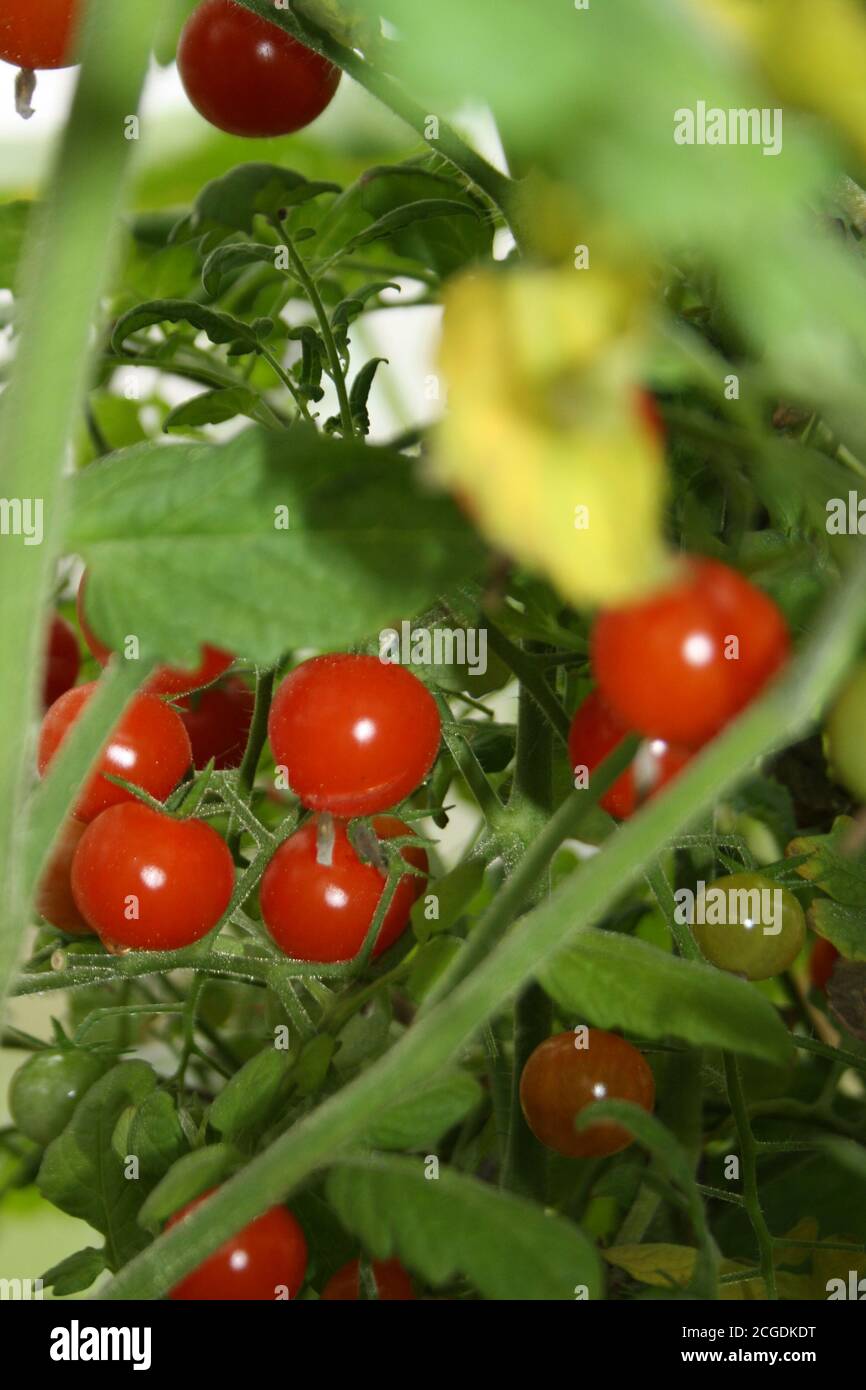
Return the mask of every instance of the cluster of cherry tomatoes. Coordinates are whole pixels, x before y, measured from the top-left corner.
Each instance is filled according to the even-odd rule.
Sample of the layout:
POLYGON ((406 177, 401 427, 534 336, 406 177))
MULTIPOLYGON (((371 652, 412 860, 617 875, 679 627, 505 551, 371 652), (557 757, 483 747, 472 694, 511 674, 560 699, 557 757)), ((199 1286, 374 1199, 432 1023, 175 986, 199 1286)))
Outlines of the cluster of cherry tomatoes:
MULTIPOLYGON (((301 1225, 287 1208, 281 1205, 272 1208, 256 1219, 220 1247, 172 1290, 171 1298, 182 1301, 227 1300, 263 1300, 295 1297, 302 1286, 306 1273, 308 1253, 306 1240, 301 1225)), ((370 1268, 378 1299, 382 1301, 407 1301, 416 1298, 407 1270, 396 1260, 372 1261, 370 1268)), ((361 1298, 360 1262, 354 1259, 337 1271, 326 1284, 319 1297, 327 1301, 349 1301, 361 1298)), ((167 1226, 173 1226, 208 1198, 211 1192, 206 1192, 169 1218, 167 1226)))
MULTIPOLYGON (((341 70, 274 24, 231 0, 203 0, 187 21, 180 38, 177 55, 179 73, 191 103, 214 127, 231 134, 247 137, 277 137, 295 132, 312 123, 330 103, 340 82, 341 70)), ((5 0, 0 17, 0 58, 22 69, 39 70, 66 67, 74 61, 77 37, 88 0, 5 0)))
MULTIPOLYGON (((392 816, 377 815, 410 795, 427 775, 438 754, 441 725, 434 697, 410 672, 366 655, 334 654, 309 659, 284 679, 271 706, 268 729, 274 760, 305 807, 316 813, 278 847, 265 872, 260 895, 264 921, 277 946, 294 959, 331 962, 352 959, 362 947, 383 891, 385 862, 365 862, 350 842, 348 818, 373 815, 372 858, 388 840, 405 839, 400 851, 411 870, 399 878, 374 944, 374 954, 382 954, 404 930, 427 869, 427 855, 406 824, 392 816)), ((251 713, 250 692, 227 684, 202 693, 196 706, 180 693, 224 677, 234 657, 207 646, 195 671, 160 667, 128 704, 77 799, 41 886, 37 908, 48 921, 66 932, 95 931, 110 949, 177 949, 199 940, 219 922, 229 906, 234 886, 234 864, 226 842, 201 819, 179 817, 142 802, 132 787, 163 803, 199 757, 234 765, 240 760, 251 713), (168 701, 185 699, 180 710, 168 701), (207 697, 224 702, 216 710, 207 697)), ((44 773, 97 689, 95 682, 68 688, 55 699, 44 716, 38 746, 39 772, 44 773)), ((55 619, 50 637, 46 694, 57 694, 59 657, 66 653, 63 681, 77 678, 77 643, 69 626, 55 619)), ((89 625, 84 606, 86 575, 79 590, 79 617, 85 640, 100 663, 112 655, 89 625)))

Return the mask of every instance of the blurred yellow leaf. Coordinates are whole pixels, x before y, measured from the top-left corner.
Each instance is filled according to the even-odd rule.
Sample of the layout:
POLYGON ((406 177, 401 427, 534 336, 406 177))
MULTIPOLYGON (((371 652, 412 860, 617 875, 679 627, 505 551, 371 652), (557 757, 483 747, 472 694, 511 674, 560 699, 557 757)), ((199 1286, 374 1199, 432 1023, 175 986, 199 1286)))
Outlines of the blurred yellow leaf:
POLYGON ((646 287, 642 279, 596 267, 584 270, 564 269, 473 273, 453 281, 446 294, 442 362, 448 385, 449 408, 440 430, 435 466, 441 479, 459 495, 490 542, 548 578, 572 604, 620 602, 661 583, 668 560, 661 529, 666 477, 660 441, 640 412, 635 386, 645 325, 646 287))
POLYGON ((862 153, 866 150, 866 84, 862 78, 866 67, 866 15, 854 0, 743 0, 691 0, 695 6, 746 41, 754 58, 783 102, 825 117, 862 153))
POLYGON ((642 1283, 658 1287, 685 1286, 692 1276, 697 1252, 691 1247, 660 1243, 656 1244, 644 1244, 615 1246, 601 1252, 609 1263, 623 1269, 635 1279, 642 1283))

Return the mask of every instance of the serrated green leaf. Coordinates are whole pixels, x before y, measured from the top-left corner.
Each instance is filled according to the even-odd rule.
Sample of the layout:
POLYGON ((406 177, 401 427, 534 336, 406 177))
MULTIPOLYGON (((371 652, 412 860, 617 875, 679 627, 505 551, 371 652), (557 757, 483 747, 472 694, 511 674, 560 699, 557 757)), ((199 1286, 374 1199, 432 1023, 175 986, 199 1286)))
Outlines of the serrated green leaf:
POLYGON ((112 337, 114 351, 120 353, 127 338, 145 328, 164 323, 187 323, 207 335, 212 343, 233 345, 236 352, 251 352, 257 349, 258 339, 250 326, 226 313, 209 308, 191 300, 165 299, 148 301, 127 312, 117 322, 112 337))
POLYGON ((354 235, 343 249, 345 255, 380 239, 388 239, 416 223, 436 219, 449 219, 468 217, 479 218, 478 211, 466 203, 445 199, 426 199, 407 204, 390 210, 368 227, 354 235))
POLYGON ((796 868, 799 876, 821 888, 837 903, 850 908, 866 909, 866 852, 861 845, 852 843, 853 821, 850 817, 840 816, 834 822, 831 831, 825 835, 797 837, 790 842, 787 853, 792 856, 807 855, 807 859, 796 868))
POLYGON ((819 898, 812 903, 807 914, 810 926, 821 936, 830 941, 845 958, 854 961, 866 961, 866 918, 862 910, 845 906, 830 899, 819 898))
POLYGON ((203 392, 171 410, 163 422, 163 430, 167 432, 172 429, 194 429, 204 425, 218 423, 243 415, 264 424, 267 413, 257 393, 245 387, 234 387, 203 392))
POLYGON ((44 1285, 53 1289, 56 1297, 60 1298, 84 1291, 89 1288, 106 1268, 105 1251, 91 1247, 87 1247, 68 1256, 43 1274, 42 1279, 44 1285))
POLYGON ((388 1149, 413 1149, 432 1146, 471 1111, 481 1098, 481 1088, 472 1077, 462 1072, 456 1072, 451 1075, 440 1078, 381 1114, 362 1138, 364 1142, 375 1148, 388 1149))
POLYGON ((644 942, 622 934, 589 929, 581 933, 571 945, 542 966, 538 977, 544 988, 562 1008, 601 1028, 624 1028, 648 1038, 677 1037, 696 1046, 715 1046, 773 1061, 784 1061, 792 1047, 786 1030, 771 1003, 748 982, 697 961, 689 961, 662 952, 644 942))
POLYGON ((370 421, 367 405, 370 391, 377 371, 380 364, 387 363, 388 359, 377 357, 368 361, 358 372, 352 384, 350 395, 350 410, 352 417, 359 425, 364 436, 369 433, 370 421))
POLYGON ((423 492, 407 459, 354 442, 330 440, 297 425, 286 435, 251 428, 226 445, 148 445, 95 462, 69 483, 68 546, 82 555, 89 568, 88 613, 94 628, 106 643, 120 649, 126 633, 137 633, 142 649, 179 665, 196 665, 203 640, 263 664, 276 662, 289 647, 341 648, 385 627, 396 612, 414 612, 428 606, 444 583, 475 572, 483 557, 478 541, 448 498, 423 492))
POLYGON ((255 215, 273 216, 281 210, 307 202, 325 193, 340 193, 340 185, 331 182, 308 180, 302 174, 280 166, 264 163, 248 163, 234 168, 228 173, 206 185, 196 202, 184 230, 186 234, 200 235, 203 229, 214 227, 252 233, 255 215))
POLYGON ((174 1098, 164 1089, 152 1093, 133 1112, 126 1135, 126 1153, 138 1158, 142 1178, 150 1185, 162 1176, 189 1148, 179 1119, 174 1098))
POLYGON ((212 1105, 209 1118, 211 1125, 227 1140, 235 1140, 245 1133, 261 1130, 270 1117, 283 1094, 293 1061, 290 1053, 270 1045, 248 1061, 231 1077, 212 1105))
POLYGON ((156 1073, 143 1061, 120 1062, 87 1091, 62 1134, 47 1147, 36 1182, 44 1197, 62 1210, 85 1221, 106 1237, 106 1262, 115 1269, 147 1244, 135 1219, 147 1191, 146 1180, 126 1178, 122 1161, 112 1150, 112 1135, 124 1109, 141 1104, 157 1085, 156 1073))
POLYGON ((326 1194, 346 1227, 355 1232, 376 1259, 395 1255, 434 1286, 463 1273, 488 1300, 574 1301, 576 1290, 585 1285, 591 1300, 601 1296, 603 1287, 600 1256, 577 1226, 535 1204, 443 1167, 436 1178, 426 1179, 423 1159, 371 1157, 340 1160, 329 1173, 326 1194))
POLYGON ((253 264, 266 264, 277 273, 275 259, 278 248, 260 243, 232 243, 217 246, 204 261, 201 274, 203 288, 209 296, 216 297, 219 293, 223 278, 235 271, 253 264))
POLYGON ((241 1157, 233 1146, 227 1143, 217 1143, 184 1155, 171 1168, 148 1196, 138 1215, 139 1224, 147 1231, 156 1232, 173 1213, 212 1187, 217 1186, 235 1171, 241 1162, 241 1157))

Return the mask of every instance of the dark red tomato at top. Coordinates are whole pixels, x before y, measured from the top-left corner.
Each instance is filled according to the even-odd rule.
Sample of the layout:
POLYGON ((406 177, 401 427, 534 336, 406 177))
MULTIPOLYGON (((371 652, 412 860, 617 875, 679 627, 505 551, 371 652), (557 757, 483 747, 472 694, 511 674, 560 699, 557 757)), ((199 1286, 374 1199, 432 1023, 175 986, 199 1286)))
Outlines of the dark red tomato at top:
POLYGON ((375 813, 392 807, 416 789, 431 769, 439 748, 441 725, 435 699, 411 672, 370 655, 332 654, 309 659, 290 673, 278 689, 269 714, 269 736, 276 764, 285 767, 290 786, 305 806, 346 818, 375 813))
POLYGON ((592 635, 592 664, 601 693, 624 724, 651 737, 695 747, 710 739, 754 698, 786 661, 790 644, 785 622, 775 602, 727 565, 711 559, 688 557, 682 563, 679 575, 669 587, 639 602, 600 614, 592 635))
MULTIPOLYGON (((282 1300, 294 1298, 302 1286, 306 1271, 308 1254, 306 1240, 300 1224, 287 1208, 276 1205, 254 1220, 228 1240, 171 1290, 170 1298, 179 1301, 222 1301, 282 1300)), ((211 1195, 212 1189, 182 1208, 167 1221, 167 1228, 173 1227, 211 1195)))
POLYGON ((46 709, 75 684, 79 673, 81 661, 77 637, 73 628, 60 615, 54 614, 49 633, 43 684, 43 704, 46 709))
MULTIPOLYGON (((108 782, 102 773, 119 777, 147 792, 157 800, 164 800, 177 784, 191 764, 191 750, 188 736, 177 712, 155 696, 139 694, 130 701, 104 747, 97 764, 98 769, 84 786, 72 810, 76 818, 87 823, 111 806, 133 799, 132 794, 116 784, 108 782)), ((95 692, 98 684, 88 683, 68 691, 53 704, 43 719, 38 746, 38 766, 40 775, 44 774, 70 730, 95 692)))
MULTIPOLYGON (((158 667, 142 688, 147 694, 168 696, 182 695, 211 684, 224 674, 233 663, 234 658, 231 654, 209 644, 203 644, 201 650, 201 661, 197 668, 158 667)), ((80 582, 77 597, 77 614, 82 633, 89 649, 100 665, 106 666, 113 653, 95 633, 89 623, 85 614, 87 575, 86 571, 80 582)))
POLYGON ((192 748, 194 765, 197 769, 204 768, 213 757, 215 769, 222 770, 239 766, 246 746, 255 705, 255 696, 240 677, 229 677, 222 683, 181 700, 181 717, 189 735, 192 748))
POLYGON ((196 819, 178 820, 155 811, 135 800, 106 810, 86 829, 73 858, 71 880, 73 894, 81 914, 108 947, 146 950, 175 950, 193 944, 216 926, 229 905, 234 885, 234 868, 231 854, 224 840, 208 825, 196 819))
POLYGON ((74 44, 84 11, 86 0, 2 0, 0 7, 0 59, 18 67, 37 70, 59 68, 72 64, 74 57, 74 44))
MULTIPOLYGON (((599 805, 616 819, 628 819, 642 801, 651 798, 679 773, 691 757, 690 750, 667 744, 664 740, 650 739, 640 747, 632 763, 616 780, 600 800, 599 805)), ((584 700, 573 717, 568 740, 568 750, 572 769, 585 766, 590 774, 620 744, 628 732, 597 690, 593 691, 584 700)))
POLYGON ((188 19, 181 36, 177 55, 178 69, 188 97, 199 113, 217 129, 243 137, 274 137, 293 133, 310 124, 328 106, 340 82, 341 70, 278 27, 231 0, 204 0, 188 19))
MULTIPOLYGON (((291 958, 311 961, 334 962, 352 959, 361 948, 385 886, 385 877, 378 867, 361 861, 351 844, 344 822, 334 822, 334 840, 329 863, 318 862, 319 822, 313 818, 283 842, 268 865, 261 884, 261 906, 264 922, 277 945, 291 958)), ((412 905, 424 887, 424 880, 418 874, 406 874, 399 881, 372 953, 378 957, 395 942, 406 927, 412 905)), ((394 816, 375 817, 373 825, 378 837, 385 840, 411 835, 409 828, 394 816)), ((428 864, 426 852, 420 844, 403 846, 401 853, 408 863, 426 874, 428 864)))
MULTIPOLYGON (((409 1274, 397 1259, 372 1261, 371 1266, 379 1301, 414 1301, 415 1295, 409 1274)), ((321 1293, 321 1299, 325 1301, 355 1301, 360 1299, 360 1262, 356 1259, 345 1265, 332 1276, 321 1293)))

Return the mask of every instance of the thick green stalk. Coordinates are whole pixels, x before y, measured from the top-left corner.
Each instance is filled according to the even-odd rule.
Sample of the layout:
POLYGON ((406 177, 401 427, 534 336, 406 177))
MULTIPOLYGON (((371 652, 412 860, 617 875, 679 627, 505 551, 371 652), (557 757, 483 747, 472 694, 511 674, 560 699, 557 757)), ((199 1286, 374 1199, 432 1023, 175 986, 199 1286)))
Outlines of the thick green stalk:
MULTIPOLYGON (((502 1188, 543 1199, 547 1172, 546 1152, 535 1138, 525 1120, 520 1100, 520 1081, 525 1064, 533 1051, 551 1033, 551 1001, 540 985, 532 981, 520 992, 515 1001, 513 1019, 513 1042, 508 1141, 500 1178, 502 1188)), ((552 807, 552 744, 551 729, 534 698, 525 685, 520 686, 515 770, 511 803, 519 815, 537 823, 536 839, 549 818, 552 807)), ((544 899, 550 876, 547 871, 537 878, 525 906, 544 899)))
POLYGON ((9 867, 0 908, 0 1006, 17 960, 26 907, 26 890, 20 869, 26 825, 22 809, 32 757, 30 733, 36 709, 45 638, 44 613, 62 537, 61 470, 87 385, 91 328, 111 264, 130 159, 135 148, 127 123, 137 104, 162 0, 133 4, 95 0, 89 7, 83 66, 69 123, 48 181, 46 202, 33 212, 21 282, 18 355, 0 416, 0 494, 9 499, 37 499, 43 509, 44 531, 41 544, 25 545, 23 536, 7 536, 0 543, 0 625, 7 655, 0 695, 0 862, 9 867))
POLYGON ((747 1111, 737 1059, 729 1054, 725 1054, 724 1061, 729 1102, 737 1130, 742 1168, 743 1200, 753 1230, 760 1254, 760 1265, 768 1299, 776 1299, 777 1295, 773 1249, 773 1238, 767 1226, 760 1203, 757 1179, 757 1167, 758 1151, 747 1111))
POLYGON ((328 1163, 367 1127, 374 1116, 435 1075, 535 972, 544 960, 603 916, 674 836, 710 808, 719 795, 738 782, 762 754, 801 734, 816 716, 857 651, 865 617, 866 562, 860 562, 824 614, 819 631, 794 664, 789 675, 691 763, 678 780, 616 833, 600 853, 534 911, 445 999, 410 1028, 399 1043, 351 1083, 278 1138, 213 1196, 206 1207, 163 1235, 125 1267, 101 1291, 101 1298, 138 1299, 159 1297, 229 1237, 272 1205, 285 1199, 312 1171, 328 1163))

